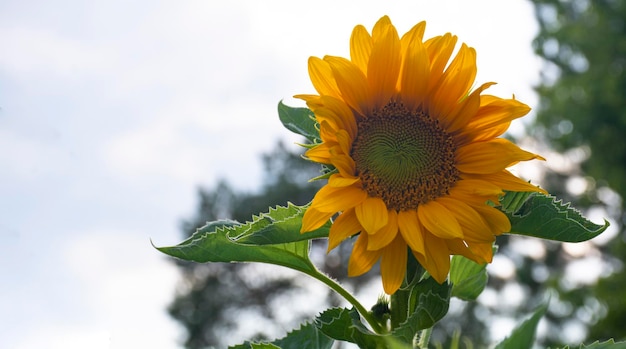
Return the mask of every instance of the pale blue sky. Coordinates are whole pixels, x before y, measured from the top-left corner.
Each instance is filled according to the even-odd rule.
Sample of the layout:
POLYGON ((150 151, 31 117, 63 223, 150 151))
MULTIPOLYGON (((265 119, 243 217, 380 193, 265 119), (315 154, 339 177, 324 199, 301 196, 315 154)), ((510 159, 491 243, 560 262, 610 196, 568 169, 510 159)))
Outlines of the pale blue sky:
POLYGON ((497 81, 489 93, 515 97, 533 106, 537 103, 531 85, 537 82, 540 65, 529 45, 537 29, 530 2, 524 0, 432 1, 207 1, 74 1, 10 0, 0 2, 0 240, 4 250, 0 257, 0 341, 2 348, 175 348, 181 331, 164 311, 176 288, 177 272, 150 244, 150 239, 160 246, 180 242, 179 221, 195 213, 197 186, 210 186, 222 176, 239 188, 254 188, 261 180, 260 154, 270 149, 279 137, 289 142, 297 140, 277 121, 276 106, 279 100, 300 93, 313 93, 307 74, 306 62, 309 55, 347 55, 350 30, 358 23, 370 28, 381 15, 388 14, 402 33, 421 20, 427 20, 427 37, 450 31, 478 50, 479 82, 497 81))

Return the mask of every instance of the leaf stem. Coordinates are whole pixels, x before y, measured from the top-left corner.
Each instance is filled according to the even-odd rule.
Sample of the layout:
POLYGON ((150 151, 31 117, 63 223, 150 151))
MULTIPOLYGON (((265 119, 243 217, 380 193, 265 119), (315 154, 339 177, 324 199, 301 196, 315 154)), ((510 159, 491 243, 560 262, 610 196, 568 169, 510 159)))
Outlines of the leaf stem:
POLYGON ((332 279, 316 268, 314 273, 307 272, 307 274, 316 279, 322 282, 328 286, 340 295, 350 303, 360 314, 367 322, 376 333, 381 334, 385 332, 380 324, 372 315, 352 294, 342 287, 339 283, 332 279))

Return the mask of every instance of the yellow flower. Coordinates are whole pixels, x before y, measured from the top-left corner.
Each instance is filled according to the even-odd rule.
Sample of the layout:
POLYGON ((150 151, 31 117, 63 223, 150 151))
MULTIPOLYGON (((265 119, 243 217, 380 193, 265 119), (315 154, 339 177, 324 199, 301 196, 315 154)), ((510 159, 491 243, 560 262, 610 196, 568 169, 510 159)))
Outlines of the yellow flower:
POLYGON ((386 15, 376 23, 371 34, 361 25, 354 27, 350 41, 350 60, 336 56, 311 57, 308 64, 311 80, 319 95, 298 95, 314 113, 320 128, 321 143, 305 153, 311 161, 334 166, 337 170, 315 196, 303 219, 302 232, 313 231, 339 212, 329 233, 329 251, 347 238, 357 234, 348 266, 348 275, 355 276, 368 272, 379 259, 383 286, 386 293, 392 294, 399 288, 405 275, 409 249, 424 268, 440 283, 445 282, 450 266, 450 255, 459 254, 479 263, 492 262, 492 245, 496 236, 510 230, 510 222, 502 212, 487 203, 498 204, 503 191, 543 191, 510 173, 506 168, 518 162, 542 158, 498 137, 506 131, 511 121, 528 113, 529 107, 514 99, 504 99, 481 93, 494 83, 486 83, 471 91, 477 70, 475 50, 463 44, 450 62, 458 38, 449 33, 423 41, 425 22, 418 23, 401 38, 386 15))

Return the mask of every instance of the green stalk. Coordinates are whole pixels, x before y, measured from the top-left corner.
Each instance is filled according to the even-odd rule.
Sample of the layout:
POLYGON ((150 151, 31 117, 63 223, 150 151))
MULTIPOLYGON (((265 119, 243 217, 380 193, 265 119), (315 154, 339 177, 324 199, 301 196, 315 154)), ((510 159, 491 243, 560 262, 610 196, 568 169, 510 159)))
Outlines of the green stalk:
POLYGON ((432 332, 432 327, 422 330, 421 332, 418 343, 416 348, 421 349, 427 349, 430 339, 432 332))
POLYGON ((352 294, 345 289, 338 283, 321 272, 315 268, 315 272, 305 272, 310 276, 322 282, 328 286, 340 295, 350 303, 360 314, 366 321, 370 326, 376 333, 381 334, 386 333, 375 317, 369 312, 367 310, 352 294))

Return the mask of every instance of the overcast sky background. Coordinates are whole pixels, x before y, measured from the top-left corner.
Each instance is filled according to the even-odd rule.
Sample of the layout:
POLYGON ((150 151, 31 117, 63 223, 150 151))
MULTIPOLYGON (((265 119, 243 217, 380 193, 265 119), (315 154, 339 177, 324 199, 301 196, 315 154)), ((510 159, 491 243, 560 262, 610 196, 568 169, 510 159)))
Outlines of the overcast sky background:
POLYGON ((195 214, 197 186, 211 187, 219 178, 226 178, 238 189, 253 189, 261 182, 260 154, 272 148, 278 138, 290 143, 299 139, 280 126, 275 108, 280 99, 294 105, 291 95, 314 92, 307 75, 307 57, 329 54, 347 56, 350 32, 357 23, 371 29, 378 18, 387 13, 402 34, 420 20, 428 20, 426 37, 452 32, 478 51, 478 82, 498 81, 488 92, 505 97, 514 95, 534 108, 537 99, 531 87, 538 82, 540 62, 532 53, 531 41, 537 30, 531 3, 525 0, 427 1, 198 1, 83 1, 5 0, 0 2, 0 244, 0 348, 178 348, 182 330, 167 314, 165 308, 172 299, 179 275, 171 263, 150 246, 150 239, 160 246, 176 244, 181 240, 180 221, 195 214))

